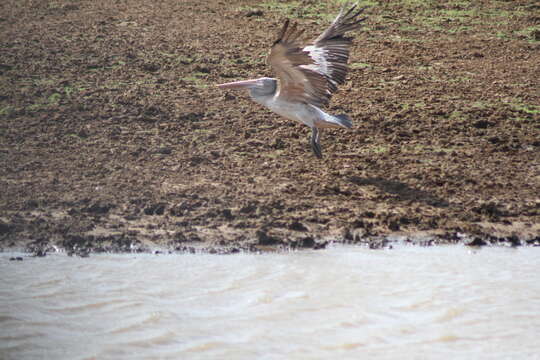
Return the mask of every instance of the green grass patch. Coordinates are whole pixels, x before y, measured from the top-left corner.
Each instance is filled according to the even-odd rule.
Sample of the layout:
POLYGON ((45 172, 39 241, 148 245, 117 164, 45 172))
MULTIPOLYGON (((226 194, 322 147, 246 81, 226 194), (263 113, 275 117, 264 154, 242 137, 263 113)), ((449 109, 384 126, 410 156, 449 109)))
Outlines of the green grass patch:
POLYGON ((289 16, 296 18, 310 18, 327 19, 330 15, 326 6, 323 2, 318 2, 310 4, 303 4, 299 1, 282 2, 276 1, 268 1, 263 3, 259 6, 267 10, 280 13, 289 16))
POLYGON ((495 37, 499 39, 509 39, 509 34, 506 33, 502 31, 498 31, 495 33, 495 37))
POLYGON ((58 93, 54 93, 49 96, 45 98, 41 98, 41 100, 25 108, 29 111, 31 112, 35 112, 44 110, 48 110, 52 108, 57 107, 60 103, 63 96, 62 94, 58 93))
POLYGON ((109 67, 107 68, 110 69, 114 70, 122 67, 126 65, 126 62, 119 60, 117 61, 109 67))
POLYGON ((209 86, 205 78, 207 75, 206 73, 198 72, 193 72, 192 74, 181 78, 180 79, 184 80, 184 81, 189 83, 195 87, 200 88, 206 88, 209 86))
MULTIPOLYGON (((302 1, 287 1, 271 0, 260 3, 257 7, 267 11, 279 13, 288 17, 297 18, 303 18, 328 21, 333 19, 336 15, 338 11, 338 8, 346 4, 352 4, 351 0, 332 0, 327 2, 319 1, 306 2, 302 1)), ((380 5, 378 1, 366 0, 359 3, 360 7, 375 7, 380 5)), ((238 10, 251 10, 254 8, 247 6, 241 6, 238 10)))
POLYGON ((62 98, 62 94, 58 93, 54 93, 48 97, 47 102, 50 105, 58 105, 60 101, 62 98))
POLYGON ((14 110, 14 109, 11 105, 7 105, 7 106, 0 107, 0 116, 9 116, 14 110))
POLYGON ((419 102, 417 103, 404 103, 400 104, 400 106, 403 111, 414 110, 420 110, 425 108, 426 106, 427 105, 423 102, 419 102))
POLYGON ((434 0, 402 0, 398 1, 394 1, 394 4, 399 3, 402 7, 413 10, 425 9, 429 8, 433 6, 434 0))
POLYGON ((284 151, 280 149, 276 150, 274 150, 270 152, 269 151, 265 152, 263 152, 264 156, 274 159, 281 158, 284 151))
POLYGON ((477 101, 472 104, 471 105, 472 108, 482 110, 487 109, 493 106, 489 103, 481 101, 477 101))
POLYGON ((362 69, 370 68, 374 67, 370 64, 366 63, 352 63, 349 65, 351 69, 362 69))
POLYGON ((384 145, 373 145, 373 146, 362 148, 361 151, 362 153, 373 154, 382 154, 387 152, 391 149, 388 146, 384 145))
POLYGON ((446 31, 450 34, 455 34, 469 31, 473 28, 470 26, 458 26, 460 27, 451 28, 446 31))
POLYGON ((24 108, 28 111, 33 112, 48 110, 58 107, 61 103, 73 98, 74 94, 75 94, 86 89, 80 86, 66 85, 61 88, 49 95, 50 96, 43 97, 38 101, 24 108))
POLYGON ((518 111, 526 113, 531 115, 535 115, 540 114, 540 106, 528 104, 518 103, 507 103, 512 109, 518 111))
POLYGON ((536 25, 537 26, 531 26, 515 32, 514 34, 519 37, 525 38, 526 39, 530 42, 536 42, 540 41, 540 26, 536 25))
POLYGON ((171 59, 175 64, 180 65, 189 65, 194 63, 198 61, 200 59, 196 56, 191 56, 180 54, 170 53, 161 51, 160 53, 163 57, 171 59))
POLYGON ((466 117, 464 113, 456 110, 457 111, 453 111, 449 116, 449 119, 456 120, 462 120, 466 119, 466 117))
POLYGON ((389 147, 388 146, 380 145, 382 146, 377 146, 370 149, 373 153, 378 153, 376 154, 384 153, 389 151, 389 147))

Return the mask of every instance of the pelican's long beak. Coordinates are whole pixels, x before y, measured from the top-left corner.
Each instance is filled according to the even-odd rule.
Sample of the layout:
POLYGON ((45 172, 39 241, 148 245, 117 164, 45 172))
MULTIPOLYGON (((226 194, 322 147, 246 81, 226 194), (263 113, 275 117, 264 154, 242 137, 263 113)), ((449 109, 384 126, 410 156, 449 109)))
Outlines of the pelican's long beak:
POLYGON ((258 84, 258 79, 254 79, 252 80, 248 80, 232 82, 228 83, 220 84, 216 85, 220 88, 225 89, 243 89, 252 87, 258 84))

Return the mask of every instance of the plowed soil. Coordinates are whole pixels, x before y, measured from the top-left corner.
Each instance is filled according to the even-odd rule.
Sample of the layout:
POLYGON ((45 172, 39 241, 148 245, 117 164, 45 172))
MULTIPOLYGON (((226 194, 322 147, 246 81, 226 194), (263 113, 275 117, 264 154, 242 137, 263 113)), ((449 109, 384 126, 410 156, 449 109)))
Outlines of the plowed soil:
POLYGON ((455 243, 524 245, 540 243, 540 7, 536 1, 368 1, 366 27, 355 35, 349 77, 326 110, 331 113, 348 113, 354 121, 353 129, 324 130, 321 137, 324 158, 320 161, 310 152, 308 128, 278 116, 254 103, 247 93, 221 91, 214 84, 271 75, 264 59, 285 17, 299 22, 309 40, 324 30, 340 7, 336 2, 132 0, 53 1, 3 0, 0 5, 0 248, 20 248, 41 253, 57 248, 81 255, 96 251, 146 251, 158 248, 183 251, 229 252, 283 248, 321 248, 331 241, 366 244, 375 248, 397 239, 422 244, 455 243))

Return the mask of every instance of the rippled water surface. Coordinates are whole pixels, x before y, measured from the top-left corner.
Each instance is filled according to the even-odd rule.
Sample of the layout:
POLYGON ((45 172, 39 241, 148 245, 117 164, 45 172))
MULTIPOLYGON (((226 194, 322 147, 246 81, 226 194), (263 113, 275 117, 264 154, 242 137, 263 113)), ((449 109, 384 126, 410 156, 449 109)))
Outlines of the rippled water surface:
POLYGON ((82 259, 58 255, 9 262, 13 254, 0 254, 0 359, 7 359, 310 359, 366 358, 407 359, 540 359, 540 248, 488 248, 473 250, 461 246, 424 248, 403 246, 388 250, 371 250, 353 247, 336 247, 325 250, 262 255, 244 254, 223 256, 207 255, 97 255, 82 259))

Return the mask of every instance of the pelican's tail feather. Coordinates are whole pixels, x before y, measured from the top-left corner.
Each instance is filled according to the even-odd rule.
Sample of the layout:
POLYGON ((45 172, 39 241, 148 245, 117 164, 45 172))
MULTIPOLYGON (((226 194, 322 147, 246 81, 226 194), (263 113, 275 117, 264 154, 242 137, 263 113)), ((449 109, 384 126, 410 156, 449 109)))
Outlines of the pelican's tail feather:
POLYGON ((352 121, 350 117, 348 115, 344 114, 342 114, 334 116, 335 121, 341 126, 347 128, 352 128, 352 121))

